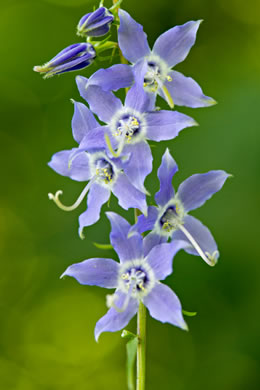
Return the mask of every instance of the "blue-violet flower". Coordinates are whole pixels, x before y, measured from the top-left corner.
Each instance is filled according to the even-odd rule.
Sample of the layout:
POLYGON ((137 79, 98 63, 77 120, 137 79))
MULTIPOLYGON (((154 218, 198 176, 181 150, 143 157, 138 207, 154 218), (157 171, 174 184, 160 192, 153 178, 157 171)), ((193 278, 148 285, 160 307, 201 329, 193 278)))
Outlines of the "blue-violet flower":
POLYGON ((148 207, 148 216, 139 216, 137 223, 131 230, 133 232, 137 231, 140 233, 151 230, 147 237, 147 243, 149 239, 149 246, 153 246, 159 243, 164 242, 171 238, 172 242, 180 240, 189 244, 184 248, 188 253, 201 256, 204 261, 211 266, 215 265, 219 256, 217 245, 208 228, 203 225, 199 220, 189 215, 188 212, 201 206, 215 193, 220 190, 229 176, 226 172, 221 170, 209 171, 208 173, 192 175, 181 184, 176 195, 172 183, 172 179, 174 175, 178 170, 178 166, 167 149, 162 159, 162 162, 158 170, 158 175, 160 182, 160 190, 156 193, 155 197, 158 207, 152 206, 148 207))
POLYGON ((145 59, 148 65, 147 71, 144 77, 144 88, 151 93, 157 93, 166 99, 171 108, 174 104, 183 106, 196 107, 210 106, 216 103, 214 99, 204 95, 199 85, 191 77, 186 77, 182 74, 176 71, 170 69, 184 60, 195 42, 196 36, 201 20, 197 21, 190 21, 183 25, 172 28, 159 36, 151 50, 148 44, 147 37, 142 28, 126 11, 119 9, 120 25, 118 32, 118 40, 120 48, 125 58, 134 64, 145 59))
POLYGON ((97 322, 95 329, 95 337, 97 341, 102 332, 114 332, 123 329, 137 312, 139 304, 139 302, 143 302, 148 309, 152 317, 164 323, 167 322, 186 330, 188 329, 182 315, 181 303, 175 293, 167 286, 159 282, 172 273, 172 259, 174 255, 181 247, 178 242, 170 251, 168 247, 173 247, 173 244, 165 243, 156 246, 146 255, 144 255, 143 244, 143 239, 141 235, 136 232, 131 238, 127 238, 130 226, 126 220, 112 212, 106 213, 110 220, 112 227, 110 236, 111 242, 119 257, 120 263, 111 259, 101 258, 93 258, 72 265, 63 273, 61 277, 68 276, 72 276, 80 283, 84 285, 94 285, 108 289, 116 288, 115 294, 107 296, 107 304, 109 308, 108 312, 97 322))

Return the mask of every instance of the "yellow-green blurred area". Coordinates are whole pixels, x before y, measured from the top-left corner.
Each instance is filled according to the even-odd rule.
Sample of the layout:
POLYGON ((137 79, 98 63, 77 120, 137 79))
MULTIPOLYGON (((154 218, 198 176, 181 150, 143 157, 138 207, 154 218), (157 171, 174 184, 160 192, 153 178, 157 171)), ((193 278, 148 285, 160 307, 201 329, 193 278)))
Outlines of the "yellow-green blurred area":
MULTIPOLYGON (((94 0, 9 0, 1 3, 0 18, 1 53, 0 68, 1 129, 0 278, 0 390, 125 390, 125 343, 119 333, 104 333, 96 344, 93 334, 95 323, 106 312, 105 295, 110 291, 80 285, 72 278, 58 279, 69 264, 93 257, 117 257, 113 251, 103 251, 93 246, 92 242, 108 243, 109 224, 104 214, 109 208, 105 205, 99 222, 85 230, 86 239, 81 241, 77 233, 77 218, 87 205, 71 213, 64 213, 48 200, 47 194, 63 188, 63 203, 71 204, 85 185, 57 175, 46 164, 55 152, 75 146, 71 132, 73 109, 70 98, 81 101, 75 83, 75 74, 71 73, 45 80, 31 70, 33 66, 44 63, 65 47, 80 40, 75 33, 77 23, 81 16, 93 9, 94 0)), ((199 30, 196 44, 185 61, 175 68, 199 81, 205 93, 215 98, 219 104, 205 109, 178 109, 196 118, 200 126, 185 130, 174 140, 154 145, 154 170, 145 183, 153 195, 159 187, 156 172, 165 148, 169 147, 180 168, 174 180, 175 186, 191 174, 205 172, 211 169, 224 169, 234 175, 207 204, 193 213, 210 228, 218 243, 221 255, 216 268, 210 268, 198 257, 180 253, 174 258, 174 273, 164 281, 179 295, 185 310, 198 312, 197 317, 187 318, 190 330, 188 334, 172 326, 148 318, 147 389, 182 390, 255 390, 260 388, 259 367, 259 286, 260 274, 259 247, 259 160, 260 125, 259 104, 260 78, 260 5, 258 1, 227 0, 155 1, 124 0, 123 7, 142 24, 152 45, 158 35, 175 25, 194 19, 205 19, 199 30)), ((109 207, 133 221, 132 212, 121 211, 113 197, 109 207)), ((88 77, 99 67, 110 64, 97 63, 79 73, 88 77)), ((127 329, 134 331, 136 322, 134 318, 127 329)), ((158 106, 167 108, 163 100, 158 100, 158 106)))

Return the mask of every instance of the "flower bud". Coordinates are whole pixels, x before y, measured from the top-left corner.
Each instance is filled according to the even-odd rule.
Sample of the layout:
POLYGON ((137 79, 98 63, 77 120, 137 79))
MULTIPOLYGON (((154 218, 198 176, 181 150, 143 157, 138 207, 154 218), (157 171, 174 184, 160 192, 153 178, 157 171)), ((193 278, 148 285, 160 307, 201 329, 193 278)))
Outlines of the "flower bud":
POLYGON ((77 27, 77 35, 82 36, 91 36, 95 37, 102 36, 108 33, 110 26, 114 19, 113 15, 106 7, 101 7, 96 10, 83 16, 80 20, 77 27))
POLYGON ((44 73, 44 78, 48 78, 54 75, 59 74, 66 72, 75 71, 86 67, 90 65, 93 61, 96 56, 96 53, 94 48, 91 44, 87 43, 78 43, 69 46, 61 51, 57 55, 44 65, 40 66, 34 66, 33 70, 40 73, 44 73))

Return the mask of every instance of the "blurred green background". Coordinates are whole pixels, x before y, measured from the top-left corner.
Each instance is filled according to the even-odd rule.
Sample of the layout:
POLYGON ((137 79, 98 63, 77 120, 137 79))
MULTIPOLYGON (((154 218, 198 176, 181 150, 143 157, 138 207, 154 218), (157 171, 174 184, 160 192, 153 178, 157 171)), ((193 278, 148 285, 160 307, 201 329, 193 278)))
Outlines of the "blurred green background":
MULTIPOLYGON (((1 261, 0 284, 0 388, 4 390, 76 390, 126 389, 125 370, 125 342, 120 337, 120 332, 103 334, 98 344, 94 341, 93 332, 95 323, 105 312, 105 290, 79 285, 72 277, 61 281, 59 277, 69 264, 91 257, 116 257, 113 251, 104 252, 94 247, 92 241, 107 243, 110 228, 103 209, 101 221, 85 231, 86 239, 82 242, 77 235, 77 217, 85 206, 71 213, 64 213, 48 200, 47 193, 63 188, 66 205, 72 203, 84 185, 59 176, 46 165, 54 152, 74 146, 70 126, 73 110, 70 98, 81 100, 74 82, 75 74, 68 74, 45 81, 37 74, 32 72, 32 67, 48 60, 63 48, 78 41, 75 32, 75 26, 82 15, 92 10, 94 0, 55 0, 21 1, 1 2, 0 23, 1 49, 0 73, 1 103, 1 178, 0 251, 1 261)), ((174 272, 166 281, 180 297, 184 309, 198 312, 197 317, 187 319, 190 329, 189 334, 171 326, 148 318, 148 346, 147 389, 182 390, 255 390, 260 388, 259 367, 259 228, 259 145, 260 31, 260 2, 236 0, 151 1, 125 0, 123 6, 138 21, 143 24, 151 43, 167 29, 192 19, 205 19, 199 30, 196 44, 185 61, 175 69, 193 77, 201 84, 205 93, 215 98, 219 104, 207 109, 179 109, 192 116, 200 123, 200 127, 184 130, 174 141, 161 143, 153 149, 155 155, 154 172, 145 183, 153 194, 158 188, 156 172, 165 147, 169 147, 180 168, 175 180, 176 185, 191 174, 212 169, 224 169, 234 175, 219 193, 202 208, 193 213, 211 229, 219 245, 221 256, 216 268, 209 268, 200 258, 179 252, 174 261, 174 272)), ((121 212, 114 198, 110 206, 132 221, 132 212, 121 212)), ((80 74, 89 76, 99 65, 94 65, 80 74)), ((127 329, 135 330, 135 318, 127 329)))

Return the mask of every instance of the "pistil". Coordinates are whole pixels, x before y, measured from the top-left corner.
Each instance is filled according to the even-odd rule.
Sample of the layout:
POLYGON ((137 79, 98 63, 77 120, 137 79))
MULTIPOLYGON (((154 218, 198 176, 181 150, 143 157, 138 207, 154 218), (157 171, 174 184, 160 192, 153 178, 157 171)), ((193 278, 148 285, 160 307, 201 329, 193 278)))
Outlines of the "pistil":
POLYGON ((214 251, 213 254, 210 255, 208 252, 204 252, 194 238, 183 225, 181 225, 180 223, 179 228, 185 235, 191 243, 198 253, 202 258, 208 265, 213 266, 216 264, 217 260, 218 251, 214 251))
POLYGON ((81 203, 84 198, 88 192, 91 186, 97 178, 97 175, 95 175, 89 182, 86 186, 81 193, 78 198, 73 205, 69 206, 63 205, 64 204, 60 201, 59 196, 63 194, 63 192, 62 190, 58 190, 55 194, 49 193, 48 196, 50 200, 53 200, 56 205, 61 209, 65 211, 71 211, 76 209, 81 203))

